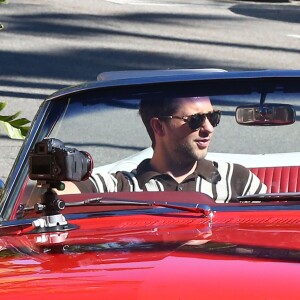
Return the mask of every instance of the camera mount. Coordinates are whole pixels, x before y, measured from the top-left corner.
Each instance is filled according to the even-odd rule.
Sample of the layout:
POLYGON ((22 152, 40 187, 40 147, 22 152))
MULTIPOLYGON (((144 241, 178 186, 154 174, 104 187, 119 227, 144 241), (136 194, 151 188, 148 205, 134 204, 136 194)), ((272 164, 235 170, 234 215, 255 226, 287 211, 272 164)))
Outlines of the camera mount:
POLYGON ((35 228, 32 232, 37 233, 52 232, 73 230, 79 227, 77 225, 69 224, 66 220, 64 216, 60 213, 65 207, 65 202, 59 199, 57 194, 54 189, 60 190, 64 190, 64 183, 59 181, 49 182, 45 182, 39 183, 39 187, 45 187, 47 188, 46 192, 42 195, 42 199, 41 203, 36 203, 34 207, 35 213, 40 213, 44 212, 46 214, 38 219, 33 221, 32 224, 35 228))
POLYGON ((42 198, 41 203, 37 203, 34 208, 37 213, 45 212, 45 215, 33 222, 34 232, 64 231, 79 228, 74 225, 68 224, 64 216, 60 213, 65 207, 64 201, 60 200, 55 190, 64 190, 65 186, 63 181, 80 181, 88 179, 91 175, 93 167, 93 160, 90 154, 84 151, 79 151, 74 148, 66 147, 62 141, 54 138, 45 138, 36 144, 29 156, 29 178, 38 181, 38 186, 47 189, 42 198))

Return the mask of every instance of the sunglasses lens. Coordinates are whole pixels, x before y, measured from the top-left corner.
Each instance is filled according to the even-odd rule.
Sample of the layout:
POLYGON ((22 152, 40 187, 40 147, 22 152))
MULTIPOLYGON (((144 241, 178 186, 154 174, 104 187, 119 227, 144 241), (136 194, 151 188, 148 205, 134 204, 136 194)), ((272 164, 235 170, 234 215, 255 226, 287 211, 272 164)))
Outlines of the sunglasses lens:
POLYGON ((207 118, 213 127, 215 127, 219 124, 221 115, 219 110, 214 112, 205 114, 196 114, 191 116, 188 122, 191 129, 192 130, 196 130, 200 128, 203 124, 206 118, 207 118))
POLYGON ((213 112, 207 115, 207 117, 213 127, 215 127, 219 124, 220 120, 220 116, 221 116, 219 111, 215 111, 217 112, 213 112))
POLYGON ((198 114, 191 116, 189 120, 189 126, 191 129, 192 130, 196 130, 200 128, 203 124, 205 120, 206 116, 201 114, 198 114))

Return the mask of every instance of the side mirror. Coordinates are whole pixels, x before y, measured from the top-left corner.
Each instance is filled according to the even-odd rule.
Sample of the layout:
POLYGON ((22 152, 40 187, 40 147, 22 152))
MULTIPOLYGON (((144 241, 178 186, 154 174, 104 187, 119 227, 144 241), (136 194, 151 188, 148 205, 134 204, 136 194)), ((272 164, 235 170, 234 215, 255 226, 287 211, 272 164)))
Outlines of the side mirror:
POLYGON ((235 115, 236 117, 236 122, 241 125, 255 126, 276 126, 293 124, 296 119, 296 114, 295 110, 292 105, 284 104, 278 104, 270 103, 272 104, 254 105, 237 106, 235 115))

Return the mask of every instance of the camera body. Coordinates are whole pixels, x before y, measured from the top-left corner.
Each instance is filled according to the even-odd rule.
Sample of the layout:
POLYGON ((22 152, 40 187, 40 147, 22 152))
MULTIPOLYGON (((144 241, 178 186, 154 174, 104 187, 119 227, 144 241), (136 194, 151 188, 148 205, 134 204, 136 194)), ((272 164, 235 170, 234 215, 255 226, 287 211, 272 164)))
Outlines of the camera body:
POLYGON ((79 151, 74 148, 65 147, 65 144, 60 140, 52 138, 46 138, 36 144, 34 150, 30 153, 29 160, 29 178, 33 180, 41 180, 50 182, 67 181, 80 181, 88 179, 90 177, 93 167, 93 160, 89 153, 83 151, 79 151))

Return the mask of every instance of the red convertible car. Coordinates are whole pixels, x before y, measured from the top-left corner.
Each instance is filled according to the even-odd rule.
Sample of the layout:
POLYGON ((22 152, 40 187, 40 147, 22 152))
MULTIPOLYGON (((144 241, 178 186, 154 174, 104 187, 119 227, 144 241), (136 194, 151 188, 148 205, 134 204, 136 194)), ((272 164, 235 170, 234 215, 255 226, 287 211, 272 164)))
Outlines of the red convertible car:
POLYGON ((299 299, 298 277, 300 273, 300 144, 299 140, 300 70, 281 70, 228 72, 223 70, 208 69, 204 70, 187 70, 108 72, 99 75, 97 81, 61 90, 45 99, 34 120, 4 187, 1 191, 0 216, 0 299, 83 299, 211 299, 277 299, 299 299), (209 97, 214 108, 212 114, 184 116, 163 116, 167 122, 178 122, 194 131, 207 119, 215 127, 206 158, 216 165, 227 165, 227 170, 222 176, 230 178, 233 164, 239 164, 252 172, 254 178, 258 178, 265 188, 253 194, 246 187, 238 197, 231 197, 229 186, 211 192, 151 189, 121 191, 110 187, 109 183, 116 174, 133 174, 141 162, 153 156, 151 142, 138 111, 140 102, 145 100, 149 108, 163 99, 183 98, 188 97, 209 97), (96 190, 85 189, 93 180, 96 190), (75 186, 78 190, 68 189, 75 186))

